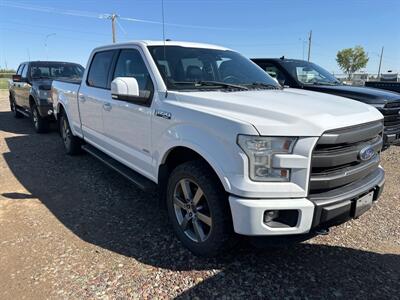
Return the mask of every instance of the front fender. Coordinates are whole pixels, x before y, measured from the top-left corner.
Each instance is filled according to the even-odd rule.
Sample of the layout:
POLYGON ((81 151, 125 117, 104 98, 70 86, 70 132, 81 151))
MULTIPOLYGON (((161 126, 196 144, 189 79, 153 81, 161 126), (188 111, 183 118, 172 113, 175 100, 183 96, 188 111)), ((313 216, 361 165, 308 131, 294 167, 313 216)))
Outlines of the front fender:
POLYGON ((243 160, 240 156, 241 151, 236 142, 237 133, 230 132, 226 126, 224 130, 207 126, 197 126, 191 123, 181 123, 181 124, 168 128, 161 136, 157 143, 158 145, 162 145, 154 154, 154 158, 156 162, 157 172, 160 165, 165 163, 169 153, 176 147, 185 147, 199 154, 213 169, 219 178, 224 187, 227 192, 231 192, 232 188, 229 177, 233 174, 243 173, 243 160))

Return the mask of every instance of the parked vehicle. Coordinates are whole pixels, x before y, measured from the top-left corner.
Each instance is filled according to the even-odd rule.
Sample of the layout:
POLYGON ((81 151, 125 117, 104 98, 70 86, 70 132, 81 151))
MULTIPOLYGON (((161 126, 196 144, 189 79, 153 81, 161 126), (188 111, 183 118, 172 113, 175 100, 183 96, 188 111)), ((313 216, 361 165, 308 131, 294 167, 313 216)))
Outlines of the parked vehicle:
POLYGON ((49 125, 49 121, 53 120, 53 110, 50 93, 52 80, 58 78, 62 78, 72 80, 81 79, 84 69, 81 65, 72 63, 62 62, 39 61, 23 62, 18 68, 16 75, 12 75, 12 80, 9 81, 9 95, 10 107, 17 119, 24 116, 31 117, 36 132, 40 133, 47 132, 49 125))
POLYGON ((398 93, 400 93, 400 82, 394 81, 366 81, 365 84, 366 87, 381 89, 398 93))
POLYGON ((384 149, 388 148, 391 144, 400 144, 400 94, 386 91, 362 87, 345 85, 339 81, 332 75, 328 71, 313 63, 301 60, 282 58, 277 59, 269 58, 256 58, 252 60, 270 75, 274 77, 281 83, 289 87, 314 91, 345 97, 371 105, 377 108, 384 116, 384 149))
POLYGON ((54 112, 59 124, 65 149, 68 154, 75 154, 82 149, 93 155, 145 190, 151 190, 158 184, 161 197, 166 204, 170 221, 175 232, 184 245, 197 255, 210 256, 218 254, 230 247, 235 239, 234 233, 250 236, 306 235, 346 221, 367 211, 378 198, 384 185, 384 171, 379 165, 382 142, 382 116, 374 107, 335 96, 300 90, 283 89, 266 73, 249 60, 236 52, 219 46, 184 42, 140 41, 95 48, 89 59, 81 84, 54 80, 52 86, 54 112))

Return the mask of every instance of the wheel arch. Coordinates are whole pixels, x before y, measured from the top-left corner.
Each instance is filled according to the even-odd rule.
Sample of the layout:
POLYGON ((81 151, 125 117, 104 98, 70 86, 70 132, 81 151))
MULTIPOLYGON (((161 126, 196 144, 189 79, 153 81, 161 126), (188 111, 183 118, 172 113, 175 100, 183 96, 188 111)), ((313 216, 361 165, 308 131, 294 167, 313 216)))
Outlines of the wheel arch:
POLYGON ((208 166, 215 176, 219 181, 225 191, 230 191, 230 186, 229 182, 223 174, 222 170, 211 157, 210 155, 200 149, 196 149, 187 145, 178 145, 173 147, 172 147, 167 151, 164 154, 158 169, 158 183, 163 191, 168 179, 168 177, 174 168, 179 165, 183 163, 188 161, 199 160, 203 161, 208 166))

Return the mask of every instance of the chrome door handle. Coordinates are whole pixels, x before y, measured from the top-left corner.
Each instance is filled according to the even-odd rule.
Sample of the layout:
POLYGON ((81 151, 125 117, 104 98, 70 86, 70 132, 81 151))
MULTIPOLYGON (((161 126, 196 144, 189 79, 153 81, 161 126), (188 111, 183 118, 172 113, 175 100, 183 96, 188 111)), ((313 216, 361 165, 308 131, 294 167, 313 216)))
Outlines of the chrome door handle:
POLYGON ((103 105, 103 109, 106 111, 110 111, 112 109, 112 105, 109 103, 104 103, 103 105))
POLYGON ((83 102, 87 101, 86 100, 85 96, 84 96, 80 94, 78 97, 79 101, 83 103, 83 102))

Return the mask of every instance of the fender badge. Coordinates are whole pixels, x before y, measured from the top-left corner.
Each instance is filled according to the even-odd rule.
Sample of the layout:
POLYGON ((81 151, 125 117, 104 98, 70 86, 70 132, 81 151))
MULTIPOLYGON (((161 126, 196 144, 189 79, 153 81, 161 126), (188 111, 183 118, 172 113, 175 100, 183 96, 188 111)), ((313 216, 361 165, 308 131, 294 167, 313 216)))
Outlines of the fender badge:
POLYGON ((155 113, 156 116, 159 117, 166 119, 171 119, 172 115, 170 112, 160 111, 161 110, 156 110, 155 113))

